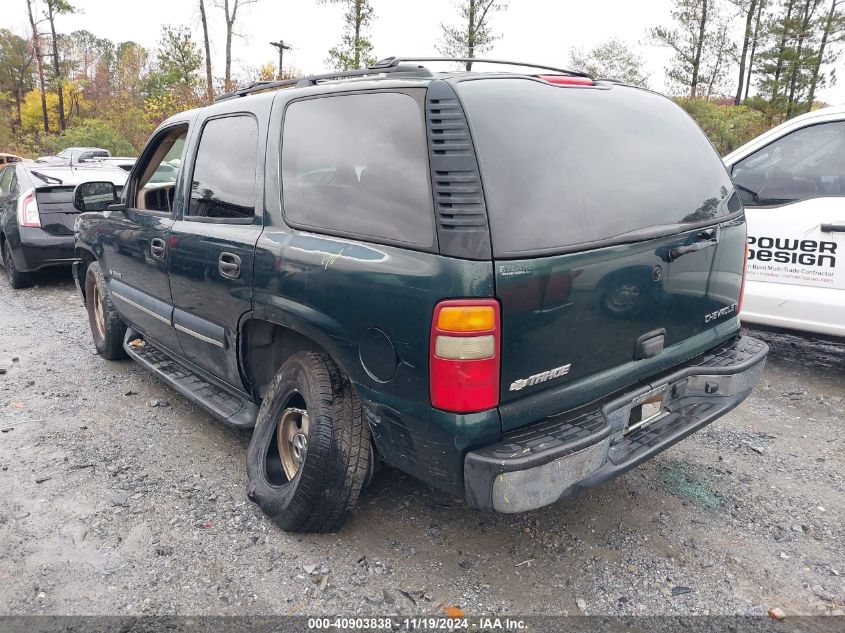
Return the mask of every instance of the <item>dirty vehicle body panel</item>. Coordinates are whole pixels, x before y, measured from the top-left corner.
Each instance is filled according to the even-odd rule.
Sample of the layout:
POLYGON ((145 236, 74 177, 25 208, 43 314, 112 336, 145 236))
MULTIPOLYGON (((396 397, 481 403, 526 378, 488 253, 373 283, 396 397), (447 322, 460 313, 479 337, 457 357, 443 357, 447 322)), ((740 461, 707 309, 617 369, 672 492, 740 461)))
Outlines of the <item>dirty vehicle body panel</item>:
MULTIPOLYGON (((740 294, 745 234, 743 217, 722 164, 699 131, 679 110, 671 112, 702 147, 686 162, 688 182, 707 170, 714 200, 683 204, 655 230, 654 215, 625 223, 627 235, 609 234, 583 244, 567 235, 557 219, 547 227, 555 244, 507 251, 499 238, 513 231, 524 210, 493 191, 510 185, 496 174, 496 149, 483 141, 484 128, 503 116, 474 107, 478 99, 519 105, 538 98, 548 108, 583 89, 599 100, 619 93, 616 115, 623 116, 633 98, 641 109, 676 107, 654 94, 602 81, 587 87, 556 86, 535 77, 465 73, 329 82, 227 100, 187 115, 189 129, 167 231, 167 292, 156 298, 168 305, 156 325, 171 332, 148 337, 171 358, 256 411, 279 364, 294 351, 321 350, 345 372, 361 399, 377 453, 389 463, 480 508, 512 511, 541 506, 590 481, 596 482, 645 459, 737 405, 750 392, 766 354, 765 345, 739 338, 736 308, 740 294), (433 374, 440 360, 438 309, 453 299, 495 309, 497 325, 483 343, 495 342, 495 401, 483 407, 434 407, 433 374), (256 119, 254 211, 229 222, 188 218, 207 122, 246 114, 256 119), (653 400, 653 390, 668 394, 659 416, 668 430, 644 423, 637 428, 650 433, 649 447, 614 463, 612 457, 641 413, 638 399, 653 400), (549 427, 591 411, 592 421, 571 437, 549 427), (512 453, 520 432, 540 440, 526 449, 541 456, 521 462, 512 453), (232 279, 221 272, 222 254, 237 255, 241 276, 232 279), (326 154, 344 159, 327 163, 326 154)), ((83 214, 77 225, 77 243, 84 265, 98 258, 113 292, 116 279, 108 257, 118 246, 145 259, 148 242, 126 244, 115 223, 123 211, 83 214), (103 249, 105 235, 116 245, 103 249)), ((119 302, 115 305, 130 326, 128 338, 147 333, 137 314, 119 302)), ((662 174, 653 173, 636 201, 660 195, 662 174)), ((223 420, 249 427, 249 415, 228 416, 196 397, 223 420)), ((469 360, 454 374, 462 382, 479 367, 469 360)), ((119 271, 123 283, 139 289, 140 278, 119 271)), ((568 214, 572 200, 560 200, 555 213, 568 214)), ((141 159, 129 181, 144 169, 141 159)), ((668 150, 664 141, 651 154, 668 150)), ((634 203, 629 214, 643 213, 634 203)))

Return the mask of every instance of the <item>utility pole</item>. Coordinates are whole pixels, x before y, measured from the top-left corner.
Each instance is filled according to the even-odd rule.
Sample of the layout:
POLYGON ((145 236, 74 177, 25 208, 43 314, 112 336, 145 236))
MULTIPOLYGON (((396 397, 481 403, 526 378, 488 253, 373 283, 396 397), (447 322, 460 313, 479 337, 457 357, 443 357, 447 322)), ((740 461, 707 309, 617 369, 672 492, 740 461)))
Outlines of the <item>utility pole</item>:
POLYGON ((285 50, 290 50, 293 48, 280 39, 278 42, 270 42, 271 45, 278 49, 279 55, 279 62, 277 75, 277 79, 281 80, 283 77, 283 54, 285 50))

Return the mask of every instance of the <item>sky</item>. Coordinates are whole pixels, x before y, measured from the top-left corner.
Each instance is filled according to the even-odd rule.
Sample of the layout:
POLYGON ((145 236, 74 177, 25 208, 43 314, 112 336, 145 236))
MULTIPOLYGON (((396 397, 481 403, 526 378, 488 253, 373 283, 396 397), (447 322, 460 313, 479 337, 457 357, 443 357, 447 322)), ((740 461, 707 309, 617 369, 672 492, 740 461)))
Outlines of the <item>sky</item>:
MULTIPOLYGON (((665 92, 664 70, 671 57, 669 50, 651 45, 646 40, 646 31, 652 26, 669 25, 671 0, 511 0, 508 10, 493 17, 492 29, 503 36, 485 56, 567 67, 571 48, 589 49, 614 36, 626 41, 642 56, 653 88, 665 92)), ((312 0, 260 0, 241 9, 235 28, 240 35, 233 41, 233 63, 236 73, 278 60, 278 53, 268 43, 281 39, 294 47, 285 54, 285 67, 308 73, 328 71, 325 61, 328 49, 339 44, 343 24, 343 7, 312 0)), ((157 44, 163 24, 190 26, 200 43, 202 36, 197 0, 71 0, 81 10, 78 14, 59 17, 56 28, 61 32, 85 29, 116 41, 133 40, 151 49, 157 44)), ((371 0, 375 13, 371 34, 375 57, 437 55, 435 46, 441 33, 440 23, 459 21, 453 0, 371 0)), ((215 7, 216 0, 205 0, 210 22, 214 76, 222 76, 225 52, 225 26, 222 9, 215 7)), ((0 0, 0 27, 10 27, 21 33, 28 31, 24 0, 0 0)), ((817 97, 832 104, 845 104, 845 80, 838 85, 821 91, 817 97)), ((738 18, 735 22, 737 40, 745 24, 738 18)), ((845 68, 839 68, 839 75, 845 75, 845 68)))

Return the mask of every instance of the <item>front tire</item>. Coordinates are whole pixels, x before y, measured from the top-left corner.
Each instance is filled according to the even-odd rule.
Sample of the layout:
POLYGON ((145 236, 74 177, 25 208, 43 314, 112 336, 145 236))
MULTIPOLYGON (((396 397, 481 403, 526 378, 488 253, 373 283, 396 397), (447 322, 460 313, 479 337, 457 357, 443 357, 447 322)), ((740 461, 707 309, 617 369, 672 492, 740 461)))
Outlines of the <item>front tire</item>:
POLYGON ((97 351, 102 357, 108 360, 119 360, 127 358, 123 343, 127 328, 121 319, 114 306, 99 264, 93 261, 87 268, 85 280, 85 302, 94 344, 97 351))
POLYGON ((33 285, 32 275, 29 273, 18 271, 14 263, 14 259, 11 252, 11 248, 6 240, 2 241, 2 253, 3 263, 5 270, 6 277, 10 286, 14 289, 21 289, 29 287, 33 285))
POLYGON ((370 472, 372 457, 370 432, 363 416, 361 403, 348 379, 329 357, 321 353, 301 352, 290 357, 275 376, 262 403, 246 458, 249 481, 248 495, 284 530, 300 532, 332 532, 340 528, 351 514, 370 472))

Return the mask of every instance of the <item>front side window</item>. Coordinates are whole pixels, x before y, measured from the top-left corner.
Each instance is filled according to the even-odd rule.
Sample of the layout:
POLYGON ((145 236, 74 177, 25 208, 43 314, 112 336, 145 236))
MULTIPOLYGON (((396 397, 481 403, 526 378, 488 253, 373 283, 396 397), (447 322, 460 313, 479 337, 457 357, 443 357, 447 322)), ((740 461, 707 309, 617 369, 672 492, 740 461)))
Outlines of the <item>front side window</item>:
POLYGON ((190 203, 186 216, 200 218, 235 219, 252 218, 255 213, 255 193, 258 135, 257 121, 251 116, 244 115, 212 119, 205 124, 199 144, 192 181, 190 203))
POLYGON ((433 243, 433 211, 428 173, 428 157, 421 107, 413 97, 400 93, 374 93, 326 97, 295 102, 288 107, 285 115, 282 158, 283 198, 286 219, 301 227, 379 240, 389 240, 429 248, 433 243))
POLYGON ((171 213, 175 197, 175 187, 181 164, 183 150, 188 131, 188 126, 179 126, 167 131, 154 141, 154 146, 147 154, 148 158, 142 170, 135 191, 135 209, 171 213))
POLYGON ((796 131, 775 141, 737 163, 732 170, 733 179, 746 207, 781 205, 822 196, 845 196, 845 121, 813 125, 796 131))

